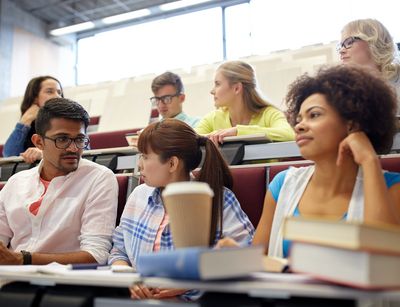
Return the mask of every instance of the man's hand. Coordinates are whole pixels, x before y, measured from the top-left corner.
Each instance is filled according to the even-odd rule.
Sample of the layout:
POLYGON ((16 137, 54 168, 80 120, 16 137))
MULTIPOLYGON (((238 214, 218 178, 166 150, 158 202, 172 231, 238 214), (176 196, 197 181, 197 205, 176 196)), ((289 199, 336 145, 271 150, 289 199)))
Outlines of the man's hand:
POLYGON ((4 246, 2 242, 0 242, 0 265, 22 265, 23 263, 23 258, 21 253, 18 253, 12 252, 4 246))
POLYGON ((37 161, 42 159, 42 151, 39 149, 35 147, 29 147, 26 151, 20 154, 20 155, 24 160, 27 163, 31 164, 37 161))

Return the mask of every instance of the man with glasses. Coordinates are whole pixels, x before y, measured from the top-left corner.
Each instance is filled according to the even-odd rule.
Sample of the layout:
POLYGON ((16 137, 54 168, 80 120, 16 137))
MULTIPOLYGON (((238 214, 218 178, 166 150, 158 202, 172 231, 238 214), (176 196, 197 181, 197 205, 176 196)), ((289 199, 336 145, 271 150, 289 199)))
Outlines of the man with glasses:
POLYGON ((186 114, 182 111, 182 105, 185 100, 184 87, 181 78, 177 75, 171 72, 165 72, 155 78, 152 82, 151 88, 154 96, 149 99, 152 105, 157 107, 157 109, 162 118, 173 118, 178 119, 186 123, 192 127, 195 127, 200 118, 191 117, 186 114))
POLYGON ((32 137, 32 143, 43 152, 43 157, 39 165, 31 169, 19 172, 10 178, 0 193, 0 264, 47 264, 52 262, 65 263, 106 263, 111 245, 111 236, 115 226, 117 203, 118 185, 114 174, 105 167, 81 158, 83 149, 90 143, 86 133, 89 122, 88 113, 77 103, 64 98, 55 98, 50 100, 40 109, 36 121, 36 133, 32 137))

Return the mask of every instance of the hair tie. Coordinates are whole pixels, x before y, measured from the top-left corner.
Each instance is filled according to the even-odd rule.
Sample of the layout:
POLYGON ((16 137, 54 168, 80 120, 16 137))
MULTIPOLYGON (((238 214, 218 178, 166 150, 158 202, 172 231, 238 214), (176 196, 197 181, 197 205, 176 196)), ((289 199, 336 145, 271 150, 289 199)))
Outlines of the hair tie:
POLYGON ((197 139, 197 142, 199 146, 205 146, 208 139, 208 138, 203 136, 199 136, 197 139))

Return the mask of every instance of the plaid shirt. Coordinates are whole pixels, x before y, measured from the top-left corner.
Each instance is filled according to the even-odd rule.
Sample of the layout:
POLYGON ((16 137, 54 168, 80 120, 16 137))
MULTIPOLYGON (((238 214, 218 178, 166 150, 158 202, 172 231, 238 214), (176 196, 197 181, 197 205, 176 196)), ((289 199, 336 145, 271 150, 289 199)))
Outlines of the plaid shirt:
MULTIPOLYGON (((108 262, 111 264, 117 260, 123 260, 131 264, 136 270, 136 261, 141 254, 153 252, 156 235, 164 216, 165 212, 161 197, 159 188, 149 187, 145 183, 135 188, 128 199, 121 217, 120 225, 115 230, 113 236, 113 245, 108 262)), ((254 228, 247 216, 243 211, 233 192, 225 187, 224 192, 223 225, 223 235, 233 238, 240 244, 246 245, 251 243, 254 233, 254 228)), ((160 250, 169 250, 174 249, 169 225, 167 225, 162 233, 160 245, 160 250)), ((217 233, 216 240, 219 238, 219 233, 217 233)))

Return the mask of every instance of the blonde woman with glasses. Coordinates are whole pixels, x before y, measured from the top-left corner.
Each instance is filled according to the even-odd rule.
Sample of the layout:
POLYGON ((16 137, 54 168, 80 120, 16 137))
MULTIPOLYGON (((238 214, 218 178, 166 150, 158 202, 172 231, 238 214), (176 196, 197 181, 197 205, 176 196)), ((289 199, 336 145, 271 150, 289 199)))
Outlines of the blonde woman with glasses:
POLYGON ((229 61, 222 64, 217 68, 214 79, 214 86, 210 92, 214 97, 215 105, 218 109, 210 113, 203 118, 195 128, 197 133, 208 136, 215 143, 222 143, 225 136, 232 136, 259 133, 263 133, 270 139, 274 141, 289 141, 294 140, 294 132, 281 111, 262 98, 257 88, 257 83, 254 70, 252 66, 242 61, 229 61))
POLYGON ((382 23, 373 19, 358 19, 350 22, 343 27, 341 34, 341 41, 338 45, 337 49, 340 55, 341 62, 345 64, 351 63, 361 65, 365 67, 369 67, 371 71, 375 71, 391 84, 397 93, 398 109, 397 114, 400 114, 400 69, 398 49, 389 32, 382 23))

